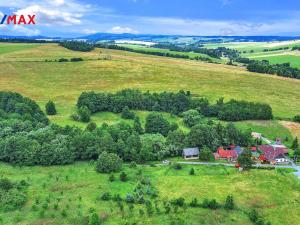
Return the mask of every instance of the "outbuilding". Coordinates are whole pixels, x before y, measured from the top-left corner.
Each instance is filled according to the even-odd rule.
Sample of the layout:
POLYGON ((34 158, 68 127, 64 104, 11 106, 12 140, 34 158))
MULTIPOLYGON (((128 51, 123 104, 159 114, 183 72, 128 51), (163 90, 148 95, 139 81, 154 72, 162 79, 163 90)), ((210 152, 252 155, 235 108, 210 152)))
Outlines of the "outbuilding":
POLYGON ((199 159, 199 152, 200 154, 199 148, 185 148, 187 149, 183 149, 183 153, 182 154, 183 158, 187 160, 192 159, 199 159))

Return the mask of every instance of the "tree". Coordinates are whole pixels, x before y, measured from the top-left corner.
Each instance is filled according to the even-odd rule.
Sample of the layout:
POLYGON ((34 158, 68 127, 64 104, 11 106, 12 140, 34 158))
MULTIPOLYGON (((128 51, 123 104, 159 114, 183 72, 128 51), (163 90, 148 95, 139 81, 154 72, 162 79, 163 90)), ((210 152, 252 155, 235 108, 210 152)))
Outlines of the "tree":
POLYGON ((104 173, 116 172, 120 170, 122 166, 122 161, 117 155, 112 153, 108 153, 104 151, 99 156, 98 161, 97 159, 96 170, 97 172, 104 173))
POLYGON ((181 130, 175 130, 169 132, 167 137, 166 144, 168 147, 169 152, 170 156, 177 156, 181 155, 183 147, 184 147, 185 135, 183 131, 181 130))
POLYGON ((164 136, 168 136, 167 135, 170 129, 170 124, 161 114, 157 113, 151 113, 147 116, 146 120, 145 131, 147 133, 160 133, 164 136))
POLYGON ((122 111, 121 116, 123 119, 134 119, 135 115, 133 112, 131 112, 128 106, 125 106, 122 111))
POLYGON ((160 134, 146 134, 141 137, 142 145, 142 147, 139 155, 141 163, 142 162, 144 162, 152 160, 162 160, 165 155, 167 154, 167 150, 165 142, 165 138, 160 134))
POLYGON ((86 130, 87 130, 91 132, 94 131, 97 127, 96 123, 95 122, 91 122, 87 125, 86 130))
POLYGON ((225 209, 229 210, 233 210, 235 208, 233 196, 232 195, 228 195, 226 199, 226 201, 224 207, 225 209))
POLYGON ((80 107, 78 110, 78 113, 81 121, 84 122, 89 122, 90 120, 91 113, 89 109, 85 106, 82 106, 84 107, 80 107))
POLYGON ((191 168, 189 174, 191 175, 195 175, 195 171, 194 168, 191 168))
POLYGON ((298 138, 296 137, 293 141, 291 148, 291 149, 296 150, 299 148, 298 138))
POLYGON ((191 127, 199 123, 200 123, 203 118, 197 110, 194 110, 192 109, 182 113, 184 123, 189 127, 191 127))
POLYGON ((202 148, 199 154, 199 159, 205 161, 212 161, 214 157, 213 156, 212 152, 209 148, 205 146, 205 147, 202 148))
POLYGON ((144 131, 141 124, 140 119, 138 116, 135 116, 134 120, 133 129, 136 133, 141 134, 145 133, 144 132, 144 131))
POLYGON ((238 162, 243 169, 246 170, 250 169, 255 162, 252 159, 251 152, 248 150, 244 150, 242 154, 240 154, 237 160, 238 160, 238 162))
POLYGON ((48 101, 45 107, 46 109, 47 116, 48 115, 56 115, 57 113, 55 105, 53 101, 48 101))

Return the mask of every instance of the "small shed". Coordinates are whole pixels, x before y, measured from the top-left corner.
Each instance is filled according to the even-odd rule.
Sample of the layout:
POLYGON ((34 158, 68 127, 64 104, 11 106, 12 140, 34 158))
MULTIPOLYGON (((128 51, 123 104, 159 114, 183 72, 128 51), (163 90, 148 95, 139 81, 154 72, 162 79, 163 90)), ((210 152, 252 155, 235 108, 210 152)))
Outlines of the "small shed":
POLYGON ((183 158, 187 160, 190 159, 199 159, 199 152, 200 154, 199 148, 185 148, 187 149, 183 149, 183 153, 182 154, 183 158))

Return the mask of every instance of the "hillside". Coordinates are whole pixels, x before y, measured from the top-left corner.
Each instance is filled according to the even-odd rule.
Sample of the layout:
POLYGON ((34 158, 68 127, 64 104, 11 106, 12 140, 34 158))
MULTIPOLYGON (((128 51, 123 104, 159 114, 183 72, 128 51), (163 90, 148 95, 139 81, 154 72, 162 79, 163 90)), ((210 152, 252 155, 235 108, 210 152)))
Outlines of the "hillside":
POLYGON ((103 91, 115 91, 124 88, 136 88, 153 91, 176 91, 180 89, 189 90, 198 95, 208 97, 212 102, 222 96, 227 100, 233 98, 267 103, 271 105, 275 116, 290 118, 299 113, 300 104, 298 100, 300 96, 300 81, 296 80, 261 74, 250 73, 242 68, 223 65, 205 63, 188 60, 152 56, 106 49, 97 49, 88 53, 74 52, 52 44, 29 45, 25 44, 23 49, 17 44, 0 44, 0 86, 2 90, 17 91, 35 100, 42 106, 50 99, 54 100, 57 104, 59 114, 51 119, 55 121, 64 121, 72 112, 77 99, 81 92, 86 90, 103 91), (68 58, 75 57, 82 57, 86 61, 75 63, 44 62, 46 60, 57 60, 62 57, 68 58), (112 60, 102 60, 108 56, 112 60), (6 45, 10 46, 8 50, 6 45))

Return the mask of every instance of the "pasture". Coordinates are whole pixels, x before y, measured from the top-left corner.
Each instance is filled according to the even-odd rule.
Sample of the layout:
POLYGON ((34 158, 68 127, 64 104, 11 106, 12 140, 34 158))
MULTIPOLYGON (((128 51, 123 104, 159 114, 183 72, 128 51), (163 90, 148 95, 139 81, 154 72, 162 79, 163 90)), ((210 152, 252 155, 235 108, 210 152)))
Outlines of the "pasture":
POLYGON ((180 224, 221 224, 228 225, 241 224, 248 225, 252 224, 248 218, 247 213, 254 207, 266 221, 270 221, 274 225, 284 224, 291 225, 297 224, 300 219, 298 211, 300 210, 299 192, 300 184, 296 177, 282 170, 253 170, 249 172, 239 173, 235 168, 226 168, 222 166, 211 167, 207 166, 193 166, 196 172, 194 176, 189 175, 190 166, 185 166, 180 170, 176 170, 172 167, 166 166, 155 167, 141 166, 134 168, 123 166, 123 170, 128 174, 128 182, 120 182, 119 173, 115 173, 115 181, 110 182, 107 174, 96 174, 94 164, 90 163, 77 163, 73 165, 45 167, 13 167, 6 164, 0 163, 1 175, 17 181, 24 180, 29 183, 28 192, 28 200, 26 204, 21 210, 13 212, 0 212, 0 221, 4 224, 17 224, 21 225, 30 224, 84 224, 92 209, 101 216, 105 224, 174 224, 174 220, 180 224), (115 201, 104 201, 99 198, 108 191, 111 195, 119 194, 124 199, 128 193, 132 193, 138 182, 143 178, 148 179, 158 191, 158 197, 150 200, 157 203, 160 213, 155 210, 152 215, 148 216, 145 205, 135 204, 133 210, 128 208, 130 204, 124 203, 124 209, 122 213, 115 201), (166 214, 162 203, 163 200, 183 197, 188 205, 193 198, 197 198, 200 203, 204 198, 215 199, 220 203, 224 203, 226 196, 231 194, 234 196, 236 209, 231 212, 221 209, 214 210, 199 208, 179 208, 175 214, 172 207, 171 213, 166 214), (143 210, 145 214, 141 215, 139 210, 143 210))
POLYGON ((57 104, 58 114, 50 119, 59 123, 64 123, 74 111, 77 99, 82 91, 115 91, 126 88, 136 88, 146 91, 177 91, 181 89, 189 90, 197 96, 207 97, 212 103, 223 96, 225 100, 236 99, 267 103, 271 105, 276 117, 290 118, 299 113, 300 104, 298 100, 300 96, 300 81, 281 77, 247 72, 244 68, 185 60, 139 54, 114 50, 99 49, 86 53, 70 51, 54 44, 44 44, 31 48, 0 54, 0 86, 1 90, 18 92, 35 100, 44 108, 45 103, 51 99, 57 104), (81 57, 86 61, 74 63, 69 62, 65 63, 54 62, 62 57, 66 58, 81 57), (112 60, 104 59, 108 54, 112 60), (45 62, 45 60, 52 60, 52 62, 45 62))

